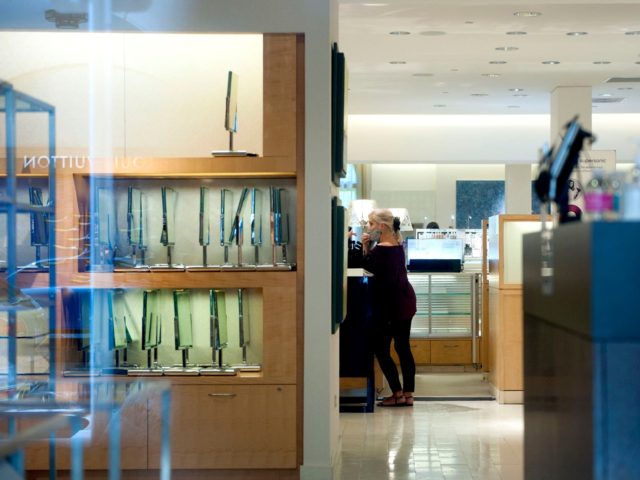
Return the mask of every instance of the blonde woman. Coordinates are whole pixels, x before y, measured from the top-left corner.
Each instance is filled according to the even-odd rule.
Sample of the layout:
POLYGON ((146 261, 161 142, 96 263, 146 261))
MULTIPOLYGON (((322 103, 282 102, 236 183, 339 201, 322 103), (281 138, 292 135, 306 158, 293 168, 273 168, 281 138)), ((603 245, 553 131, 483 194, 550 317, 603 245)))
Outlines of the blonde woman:
POLYGON ((364 233, 362 237, 364 258, 362 267, 374 274, 372 281, 373 346, 376 357, 393 393, 377 404, 385 407, 412 406, 415 381, 415 364, 409 341, 412 319, 416 311, 416 296, 407 276, 405 256, 400 231, 400 220, 387 209, 376 209, 368 216, 368 233, 364 233), (401 384, 397 368, 390 354, 390 346, 392 338, 400 361, 403 379, 401 384))

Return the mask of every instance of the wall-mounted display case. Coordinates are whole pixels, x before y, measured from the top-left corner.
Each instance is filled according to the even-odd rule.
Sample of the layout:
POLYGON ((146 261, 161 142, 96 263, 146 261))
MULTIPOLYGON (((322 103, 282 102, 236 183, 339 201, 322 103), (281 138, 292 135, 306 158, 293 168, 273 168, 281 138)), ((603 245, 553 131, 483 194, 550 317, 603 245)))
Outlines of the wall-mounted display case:
MULTIPOLYGON (((210 147, 201 157, 157 156, 110 157, 62 163, 47 161, 47 166, 57 167, 54 188, 42 188, 42 197, 52 196, 56 202, 55 249, 40 254, 56 258, 57 305, 54 376, 97 376, 118 383, 123 373, 147 376, 149 382, 169 380, 172 386, 171 428, 171 462, 174 469, 252 469, 251 476, 270 475, 276 469, 292 476, 301 463, 302 375, 299 364, 302 357, 304 178, 304 37, 292 34, 268 34, 262 38, 262 108, 261 156, 209 156, 210 147)), ((162 434, 148 423, 131 430, 123 440, 123 451, 136 452, 122 457, 122 469, 159 469, 162 434)), ((106 469, 107 444, 97 442, 88 447, 87 468, 106 469)), ((41 445, 27 453, 27 468, 44 470, 41 445)), ((43 273, 24 274, 17 280, 35 287, 45 287, 49 284, 43 273)), ((157 417, 159 408, 152 402, 135 406, 135 418, 157 417)), ((37 158, 27 168, 34 179, 48 172, 37 158)), ((35 260, 35 248, 30 244, 23 247, 25 263, 35 260)), ((59 468, 68 468, 67 453, 63 453, 59 468)), ((20 227, 28 237, 29 224, 20 227)))

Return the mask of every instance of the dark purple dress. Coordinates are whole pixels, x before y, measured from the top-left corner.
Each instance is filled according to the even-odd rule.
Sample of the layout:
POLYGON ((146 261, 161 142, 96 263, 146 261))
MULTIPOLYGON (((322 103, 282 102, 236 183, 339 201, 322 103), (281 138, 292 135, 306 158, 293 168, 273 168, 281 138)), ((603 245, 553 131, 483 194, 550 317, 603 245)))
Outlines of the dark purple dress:
POLYGON ((372 333, 373 348, 379 364, 394 394, 401 391, 413 393, 415 385, 415 363, 410 347, 411 320, 416 312, 416 296, 413 288, 408 280, 403 246, 376 246, 363 258, 363 267, 375 275, 371 280, 373 324, 372 333), (403 378, 401 384, 396 366, 390 355, 390 347, 392 339, 400 361, 403 378))
POLYGON ((416 312, 416 298, 414 290, 408 280, 403 246, 378 246, 372 249, 364 258, 363 267, 375 276, 372 280, 373 304, 374 318, 385 318, 389 321, 394 318, 411 319, 416 312))

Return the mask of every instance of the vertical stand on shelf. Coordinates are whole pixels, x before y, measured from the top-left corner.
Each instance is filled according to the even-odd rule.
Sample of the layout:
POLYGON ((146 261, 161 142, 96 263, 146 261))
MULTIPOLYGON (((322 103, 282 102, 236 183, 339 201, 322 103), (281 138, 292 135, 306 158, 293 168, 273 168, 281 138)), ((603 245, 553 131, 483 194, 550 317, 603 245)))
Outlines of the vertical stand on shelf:
POLYGON ((161 340, 161 318, 159 312, 158 297, 159 293, 158 290, 143 290, 143 296, 141 325, 142 323, 141 345, 143 350, 147 351, 147 363, 146 368, 129 368, 127 372, 130 375, 153 375, 158 376, 163 374, 162 366, 158 362, 157 350, 161 340))
POLYGON ((238 263, 237 261, 237 266, 243 266, 243 259, 242 252, 244 232, 243 231, 243 212, 244 206, 248 192, 248 188, 243 187, 233 221, 233 223, 229 243, 233 243, 234 239, 238 250, 237 255, 238 263))
POLYGON ((273 266, 279 265, 288 268, 292 267, 287 258, 287 246, 290 240, 289 233, 288 191, 285 188, 271 187, 270 192, 271 218, 271 236, 272 244, 273 266), (278 263, 277 256, 277 247, 281 247, 282 261, 278 263))
POLYGON ((241 372, 253 372, 261 370, 261 365, 255 364, 249 364, 247 358, 247 350, 250 343, 250 321, 248 309, 245 308, 245 300, 244 289, 240 288, 237 291, 238 311, 239 345, 242 350, 242 364, 233 366, 241 372))
POLYGON ((213 290, 209 290, 210 345, 212 349, 212 367, 203 368, 199 371, 201 375, 236 375, 236 370, 225 365, 223 361, 223 351, 228 345, 227 323, 226 300, 226 293, 222 290, 213 290), (217 367, 216 364, 216 353, 217 355, 217 367))
POLYGON ((206 267, 208 263, 207 258, 207 247, 210 243, 210 232, 209 209, 209 187, 201 187, 200 192, 199 226, 199 242, 202 248, 202 266, 206 267))
POLYGON ((103 185, 96 187, 96 193, 94 197, 95 207, 92 235, 91 270, 100 272, 103 271, 112 271, 114 264, 116 232, 116 225, 115 204, 112 185, 103 185))
POLYGON ((224 248, 223 262, 225 266, 229 266, 229 242, 228 238, 233 226, 233 217, 231 213, 232 209, 233 194, 231 190, 225 189, 221 189, 220 214, 220 231, 219 244, 224 248))
POLYGON ((145 267, 145 260, 147 229, 147 198, 145 193, 140 190, 133 187, 129 186, 128 191, 127 220, 127 236, 128 242, 131 248, 132 262, 134 267, 139 268, 145 267))
POLYGON ((167 268, 181 268, 182 266, 173 264, 172 253, 172 248, 175 244, 176 227, 176 221, 175 217, 178 193, 170 187, 161 187, 163 220, 161 236, 161 244, 167 247, 167 268))
POLYGON ((189 349, 193 347, 193 336, 191 306, 191 298, 189 290, 181 290, 173 290, 174 315, 175 349, 181 352, 182 361, 180 366, 163 370, 166 375, 199 375, 199 369, 190 367, 188 355, 189 349))
POLYGON ((262 192, 257 188, 253 188, 251 194, 251 243, 254 248, 254 263, 257 267, 260 263, 259 255, 260 253, 260 248, 262 245, 262 192))

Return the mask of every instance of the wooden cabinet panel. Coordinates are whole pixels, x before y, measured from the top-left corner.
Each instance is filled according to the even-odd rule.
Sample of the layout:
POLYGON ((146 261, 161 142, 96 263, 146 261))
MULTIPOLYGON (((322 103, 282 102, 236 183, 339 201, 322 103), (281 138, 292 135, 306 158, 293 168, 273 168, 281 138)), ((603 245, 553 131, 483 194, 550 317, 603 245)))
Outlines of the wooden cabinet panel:
POLYGON ((431 364, 468 364, 472 363, 471 348, 471 340, 431 340, 431 364))
MULTIPOLYGON (((430 350, 430 340, 420 339, 410 339, 410 347, 416 364, 419 365, 429 364, 431 355, 430 350)), ((392 341, 391 355, 396 364, 399 364, 399 359, 395 350, 392 341)))
MULTIPOLYGON (((121 468, 126 469, 147 469, 147 400, 138 403, 132 403, 123 408, 121 419, 121 437, 120 444, 121 468)), ((108 468, 109 452, 109 422, 110 416, 105 412, 97 412, 84 420, 85 429, 78 434, 87 439, 84 448, 84 468, 88 470, 104 470, 108 468)), ((48 441, 44 440, 26 449, 25 466, 28 470, 49 470, 48 441)), ((69 429, 58 431, 56 443, 56 458, 58 468, 62 470, 70 469, 70 452, 69 429)))
MULTIPOLYGON (((179 385, 172 388, 171 443, 173 469, 228 468, 296 468, 296 385, 259 385, 249 386, 229 385, 225 386, 179 385)), ((152 403, 149 413, 149 468, 158 468, 160 457, 159 405, 152 403)))

